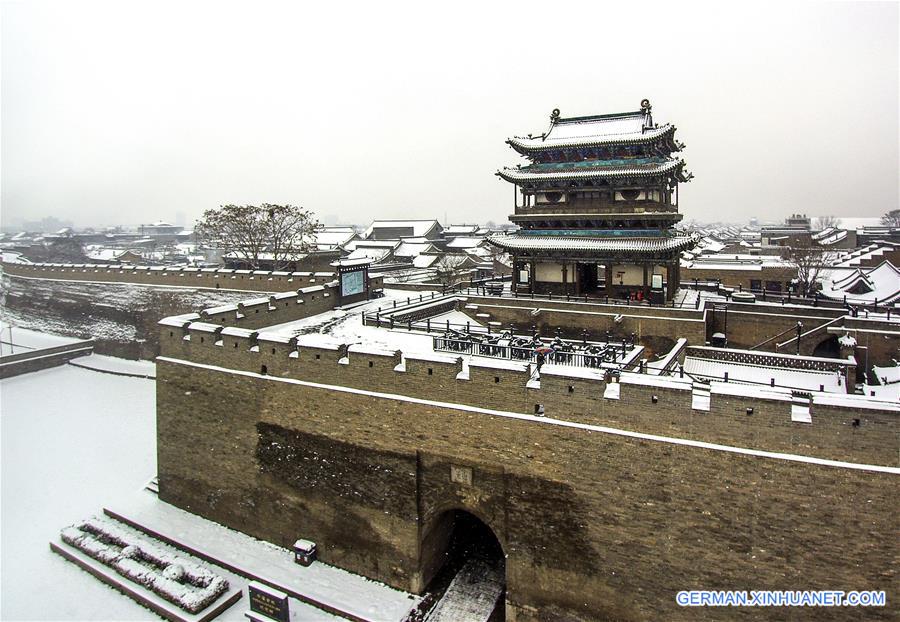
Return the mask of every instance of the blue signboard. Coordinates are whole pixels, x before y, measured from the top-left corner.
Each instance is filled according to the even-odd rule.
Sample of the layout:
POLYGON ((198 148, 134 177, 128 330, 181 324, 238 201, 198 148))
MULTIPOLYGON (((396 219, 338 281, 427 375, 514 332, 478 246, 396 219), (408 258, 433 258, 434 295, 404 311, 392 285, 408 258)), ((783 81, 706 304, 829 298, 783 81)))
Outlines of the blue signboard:
POLYGON ((363 270, 348 272, 344 272, 340 274, 341 282, 341 297, 347 297, 362 293, 365 289, 365 283, 364 279, 365 271, 363 270))

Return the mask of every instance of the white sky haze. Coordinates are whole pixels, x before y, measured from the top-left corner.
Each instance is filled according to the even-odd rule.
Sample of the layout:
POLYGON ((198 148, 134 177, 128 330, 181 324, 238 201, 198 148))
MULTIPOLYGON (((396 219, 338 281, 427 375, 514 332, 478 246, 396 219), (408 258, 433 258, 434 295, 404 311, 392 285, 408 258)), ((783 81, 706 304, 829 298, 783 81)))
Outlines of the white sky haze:
POLYGON ((898 2, 689 4, 524 2, 470 3, 83 2, 2 2, 2 221, 53 216, 87 226, 197 218, 204 209, 227 203, 295 203, 311 209, 322 219, 365 224, 375 218, 435 218, 457 222, 505 222, 512 209, 512 188, 493 174, 499 168, 524 161, 503 142, 510 136, 544 131, 555 106, 566 116, 636 110, 642 97, 650 98, 656 122, 673 122, 687 148, 682 154, 696 178, 681 188, 681 209, 686 219, 744 221, 753 216, 777 222, 795 210, 815 215, 878 216, 898 206, 898 16, 898 2))

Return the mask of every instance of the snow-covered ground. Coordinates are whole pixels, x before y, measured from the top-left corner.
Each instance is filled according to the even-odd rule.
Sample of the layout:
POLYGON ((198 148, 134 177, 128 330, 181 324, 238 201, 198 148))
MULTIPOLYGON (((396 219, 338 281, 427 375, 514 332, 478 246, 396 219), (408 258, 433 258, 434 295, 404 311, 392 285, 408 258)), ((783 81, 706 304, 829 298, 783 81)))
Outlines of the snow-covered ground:
POLYGON ((60 528, 96 513, 102 505, 114 501, 121 495, 133 495, 155 472, 155 383, 151 380, 115 376, 65 365, 0 381, 0 484, 0 618, 8 620, 155 620, 151 613, 50 551, 48 541, 57 538, 60 528))
POLYGON ((63 337, 21 328, 5 321, 0 321, 0 355, 5 355, 75 343, 79 341, 78 339, 63 337))
MULTIPOLYGON (((399 620, 420 599, 351 573, 319 563, 304 569, 293 564, 290 552, 258 541, 162 503, 142 488, 156 472, 155 383, 152 379, 126 377, 67 365, 0 381, 0 560, 0 620, 159 620, 157 616, 50 551, 49 542, 58 540, 61 528, 97 514, 108 506, 217 556, 297 590, 373 620, 399 620)), ((101 370, 130 374, 154 374, 155 364, 94 355, 76 361, 101 370)), ((291 599, 292 622, 337 620, 333 615, 291 599)), ((226 622, 239 622, 248 605, 245 598, 219 618, 226 622)))

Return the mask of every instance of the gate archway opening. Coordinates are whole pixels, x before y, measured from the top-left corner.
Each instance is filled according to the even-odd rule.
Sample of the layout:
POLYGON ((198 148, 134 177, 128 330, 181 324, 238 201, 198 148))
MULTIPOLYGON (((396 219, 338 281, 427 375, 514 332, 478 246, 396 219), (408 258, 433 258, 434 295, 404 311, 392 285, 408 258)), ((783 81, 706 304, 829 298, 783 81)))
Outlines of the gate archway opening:
POLYGON ((455 509, 446 511, 434 520, 420 547, 420 564, 422 580, 426 592, 437 595, 443 601, 450 597, 452 583, 467 583, 477 589, 477 582, 484 582, 484 592, 500 594, 498 605, 490 621, 503 620, 505 596, 506 559, 501 543, 492 530, 479 518, 467 511, 455 509))
POLYGON ((816 357, 833 358, 840 358, 840 347, 837 335, 832 335, 816 345, 813 351, 812 355, 816 357))

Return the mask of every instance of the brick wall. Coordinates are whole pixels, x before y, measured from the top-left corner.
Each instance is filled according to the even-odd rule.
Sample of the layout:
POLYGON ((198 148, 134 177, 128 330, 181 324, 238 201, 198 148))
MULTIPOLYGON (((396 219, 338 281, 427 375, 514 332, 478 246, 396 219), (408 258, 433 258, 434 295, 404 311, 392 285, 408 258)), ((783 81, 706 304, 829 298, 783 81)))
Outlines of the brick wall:
MULTIPOLYGON (((507 556, 507 612, 509 620, 696 620, 697 612, 678 609, 673 598, 681 589, 886 589, 889 604, 898 598, 895 565, 900 551, 896 538, 897 474, 755 456, 563 425, 546 419, 509 416, 452 406, 290 382, 289 377, 485 406, 522 413, 540 398, 549 417, 798 453, 897 465, 896 413, 814 406, 813 425, 790 424, 789 403, 780 400, 714 395, 709 413, 690 410, 690 392, 669 381, 655 385, 623 383, 621 400, 604 400, 597 381, 544 376, 539 390, 526 389, 520 372, 472 367, 469 380, 456 380, 456 363, 409 358, 397 372, 398 355, 302 347, 259 341, 259 352, 245 350, 239 337, 224 335, 222 347, 192 340, 173 339, 167 346, 170 355, 254 370, 267 363, 267 376, 190 366, 167 358, 158 360, 158 457, 161 498, 255 536, 286 545, 299 536, 316 540, 322 559, 406 589, 420 590, 435 565, 431 533, 447 509, 466 509, 481 518, 496 534, 507 556), (472 485, 450 482, 449 465, 469 466, 473 473, 472 485), (853 429, 846 420, 851 415, 864 417, 863 425, 853 429)), ((896 619, 891 608, 816 610, 822 620, 896 619)), ((703 619, 760 619, 759 609, 703 610, 703 619)), ((796 619, 794 610, 765 610, 767 619, 796 619)))
POLYGON ((249 330, 222 331, 216 339, 209 336, 217 327, 212 323, 193 322, 184 331, 173 326, 163 327, 161 355, 259 374, 265 365, 267 375, 527 414, 534 414, 536 403, 543 406, 546 416, 581 423, 613 426, 636 432, 673 435, 694 440, 730 444, 736 442, 747 448, 796 453, 822 458, 900 466, 897 413, 895 408, 874 409, 851 397, 843 409, 821 410, 817 400, 828 401, 828 395, 813 396, 813 424, 792 423, 790 398, 776 392, 746 391, 739 386, 712 395, 710 412, 692 410, 691 381, 628 373, 623 374, 619 400, 603 399, 606 383, 601 376, 586 378, 569 375, 563 370, 542 374, 540 388, 528 388, 529 371, 499 368, 487 359, 470 363, 468 380, 457 379, 462 364, 451 356, 420 357, 359 347, 312 347, 283 338, 249 330), (856 417, 863 422, 859 428, 850 427, 856 417), (746 408, 754 408, 754 417, 745 416, 746 408))

